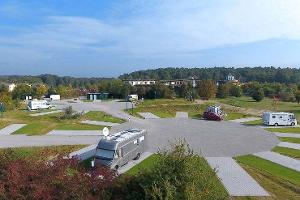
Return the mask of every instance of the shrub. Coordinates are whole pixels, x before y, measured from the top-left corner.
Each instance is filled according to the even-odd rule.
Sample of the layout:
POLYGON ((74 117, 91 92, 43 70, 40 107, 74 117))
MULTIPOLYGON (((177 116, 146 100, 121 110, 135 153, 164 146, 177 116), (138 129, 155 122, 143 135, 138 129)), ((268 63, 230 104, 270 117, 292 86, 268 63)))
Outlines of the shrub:
POLYGON ((236 97, 241 97, 243 92, 240 86, 236 85, 232 85, 229 92, 230 92, 230 95, 236 97))
POLYGON ((255 101, 259 102, 259 101, 263 100, 264 96, 264 92, 262 88, 261 87, 256 89, 252 92, 252 97, 255 101))
POLYGON ((76 119, 80 118, 83 114, 84 113, 79 113, 74 111, 72 107, 73 106, 69 106, 65 108, 64 109, 64 114, 58 118, 63 119, 76 119))
POLYGON ((185 199, 196 200, 201 199, 214 200, 225 199, 227 195, 224 189, 221 189, 215 173, 208 165, 202 157, 194 154, 184 142, 180 142, 179 144, 173 145, 171 151, 164 151, 159 153, 159 159, 157 163, 155 163, 154 167, 149 170, 142 172, 138 175, 133 177, 124 177, 117 187, 113 192, 113 199, 129 199, 133 200, 150 199, 185 199))

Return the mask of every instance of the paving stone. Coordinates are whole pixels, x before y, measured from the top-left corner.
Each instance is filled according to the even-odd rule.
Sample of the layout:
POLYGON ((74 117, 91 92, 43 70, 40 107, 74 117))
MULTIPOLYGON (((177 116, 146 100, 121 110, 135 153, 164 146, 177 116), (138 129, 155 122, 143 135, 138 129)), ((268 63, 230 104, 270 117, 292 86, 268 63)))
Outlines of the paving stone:
POLYGON ((284 142, 282 142, 278 144, 278 146, 283 147, 285 147, 295 149, 300 150, 300 144, 294 143, 284 142))
POLYGON ((297 171, 300 172, 300 161, 289 157, 287 156, 281 155, 281 154, 269 151, 265 152, 263 152, 252 154, 259 157, 265 159, 283 166, 297 171))
POLYGON ((13 124, 9 125, 4 128, 0 130, 0 135, 9 135, 13 133, 23 127, 27 125, 25 124, 13 124))
POLYGON ((216 170, 217 174, 217 175, 221 181, 228 192, 230 196, 269 196, 269 195, 251 176, 240 166, 238 164, 235 160, 230 157, 206 157, 206 159, 211 167, 216 170))
POLYGON ((158 119, 161 118, 157 116, 152 113, 148 112, 141 112, 137 113, 140 115, 145 119, 158 119))

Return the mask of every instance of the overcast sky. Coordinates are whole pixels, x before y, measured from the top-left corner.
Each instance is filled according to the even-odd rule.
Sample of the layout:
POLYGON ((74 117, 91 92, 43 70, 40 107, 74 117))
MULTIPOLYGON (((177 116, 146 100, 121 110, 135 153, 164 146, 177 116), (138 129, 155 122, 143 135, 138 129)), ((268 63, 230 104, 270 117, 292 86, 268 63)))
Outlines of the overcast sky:
POLYGON ((61 75, 82 76, 117 76, 125 72, 130 72, 135 70, 162 67, 202 67, 225 66, 235 67, 248 66, 287 66, 296 67, 300 66, 300 0, 294 0, 131 0, 119 0, 114 1, 99 0, 0 0, 0 74, 35 74, 49 73, 61 75))

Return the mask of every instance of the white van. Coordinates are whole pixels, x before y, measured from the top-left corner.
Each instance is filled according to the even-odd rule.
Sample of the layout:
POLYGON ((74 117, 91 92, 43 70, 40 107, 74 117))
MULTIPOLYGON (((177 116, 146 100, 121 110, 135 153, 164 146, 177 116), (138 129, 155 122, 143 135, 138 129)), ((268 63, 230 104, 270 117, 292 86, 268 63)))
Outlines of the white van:
POLYGON ((31 100, 33 101, 29 101, 28 104, 28 110, 35 110, 44 109, 48 109, 52 108, 52 107, 48 101, 44 100, 31 100))
POLYGON ((132 94, 127 96, 127 101, 138 101, 138 95, 136 94, 132 94))
POLYGON ((297 121, 294 114, 293 113, 279 112, 264 112, 263 115, 263 123, 264 125, 273 126, 293 126, 297 125, 297 121))

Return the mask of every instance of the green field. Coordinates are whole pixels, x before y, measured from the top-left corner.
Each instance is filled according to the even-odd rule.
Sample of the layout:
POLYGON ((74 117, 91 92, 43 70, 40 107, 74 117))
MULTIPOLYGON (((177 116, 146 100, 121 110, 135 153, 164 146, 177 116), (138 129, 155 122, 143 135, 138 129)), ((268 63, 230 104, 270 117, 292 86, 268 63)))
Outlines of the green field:
POLYGON ((3 128, 6 125, 16 123, 23 123, 27 125, 13 133, 15 134, 39 135, 45 134, 52 130, 56 129, 61 130, 99 130, 103 128, 103 126, 90 125, 84 124, 79 123, 84 118, 74 119, 65 119, 63 120, 58 117, 64 113, 58 113, 40 116, 30 116, 31 112, 23 110, 16 110, 12 111, 6 111, 1 119, 0 127, 2 124, 3 128))
POLYGON ((283 155, 285 155, 296 159, 300 159, 300 150, 292 149, 291 148, 279 147, 278 146, 274 148, 273 147, 272 151, 279 153, 283 155))
POLYGON ((137 175, 139 172, 147 170, 151 170, 154 167, 155 163, 159 160, 159 156, 158 154, 154 154, 150 156, 138 164, 136 165, 126 172, 127 175, 137 175))
POLYGON ((266 128, 267 131, 273 132, 288 133, 300 133, 300 127, 288 127, 286 128, 266 128))
POLYGON ((256 120, 245 122, 242 124, 249 125, 263 125, 262 119, 258 119, 260 120, 256 120))
POLYGON ((87 145, 61 145, 63 146, 59 146, 39 147, 20 147, 16 148, 0 149, 0 156, 4 154, 5 152, 10 151, 12 152, 13 158, 14 159, 19 159, 29 157, 36 160, 45 159, 51 158, 51 157, 59 155, 65 155, 72 152, 80 149, 85 147, 87 145))
MULTIPOLYGON (((187 112, 189 117, 198 119, 201 118, 203 113, 209 105, 213 105, 216 103, 213 101, 206 101, 201 103, 193 102, 188 101, 184 99, 158 99, 154 100, 146 100, 138 105, 137 107, 133 109, 133 115, 137 117, 140 117, 137 112, 150 112, 162 118, 173 118, 176 116, 176 112, 187 112)), ((242 118, 251 116, 249 115, 237 112, 233 110, 224 109, 226 110, 224 110, 227 114, 227 115, 224 120, 230 120, 242 118)), ((127 112, 131 114, 132 114, 132 109, 128 109, 127 112)))
POLYGON ((300 173, 291 169, 282 166, 266 160, 257 157, 252 155, 245 155, 247 156, 242 156, 235 158, 247 172, 264 188, 273 196, 269 199, 283 199, 281 200, 290 199, 299 199, 300 193, 300 173))
POLYGON ((116 123, 124 123, 125 121, 125 120, 117 118, 114 117, 106 113, 99 111, 91 111, 87 113, 84 116, 85 119, 95 121, 100 121, 116 123))
POLYGON ((225 99, 218 99, 216 100, 222 103, 238 107, 251 109, 260 110, 280 111, 285 112, 290 112, 294 113, 299 121, 300 121, 300 108, 299 104, 291 102, 286 102, 280 101, 274 102, 273 99, 269 98, 264 98, 262 101, 258 102, 254 101, 251 97, 244 96, 238 98, 234 97, 230 97, 225 99))

